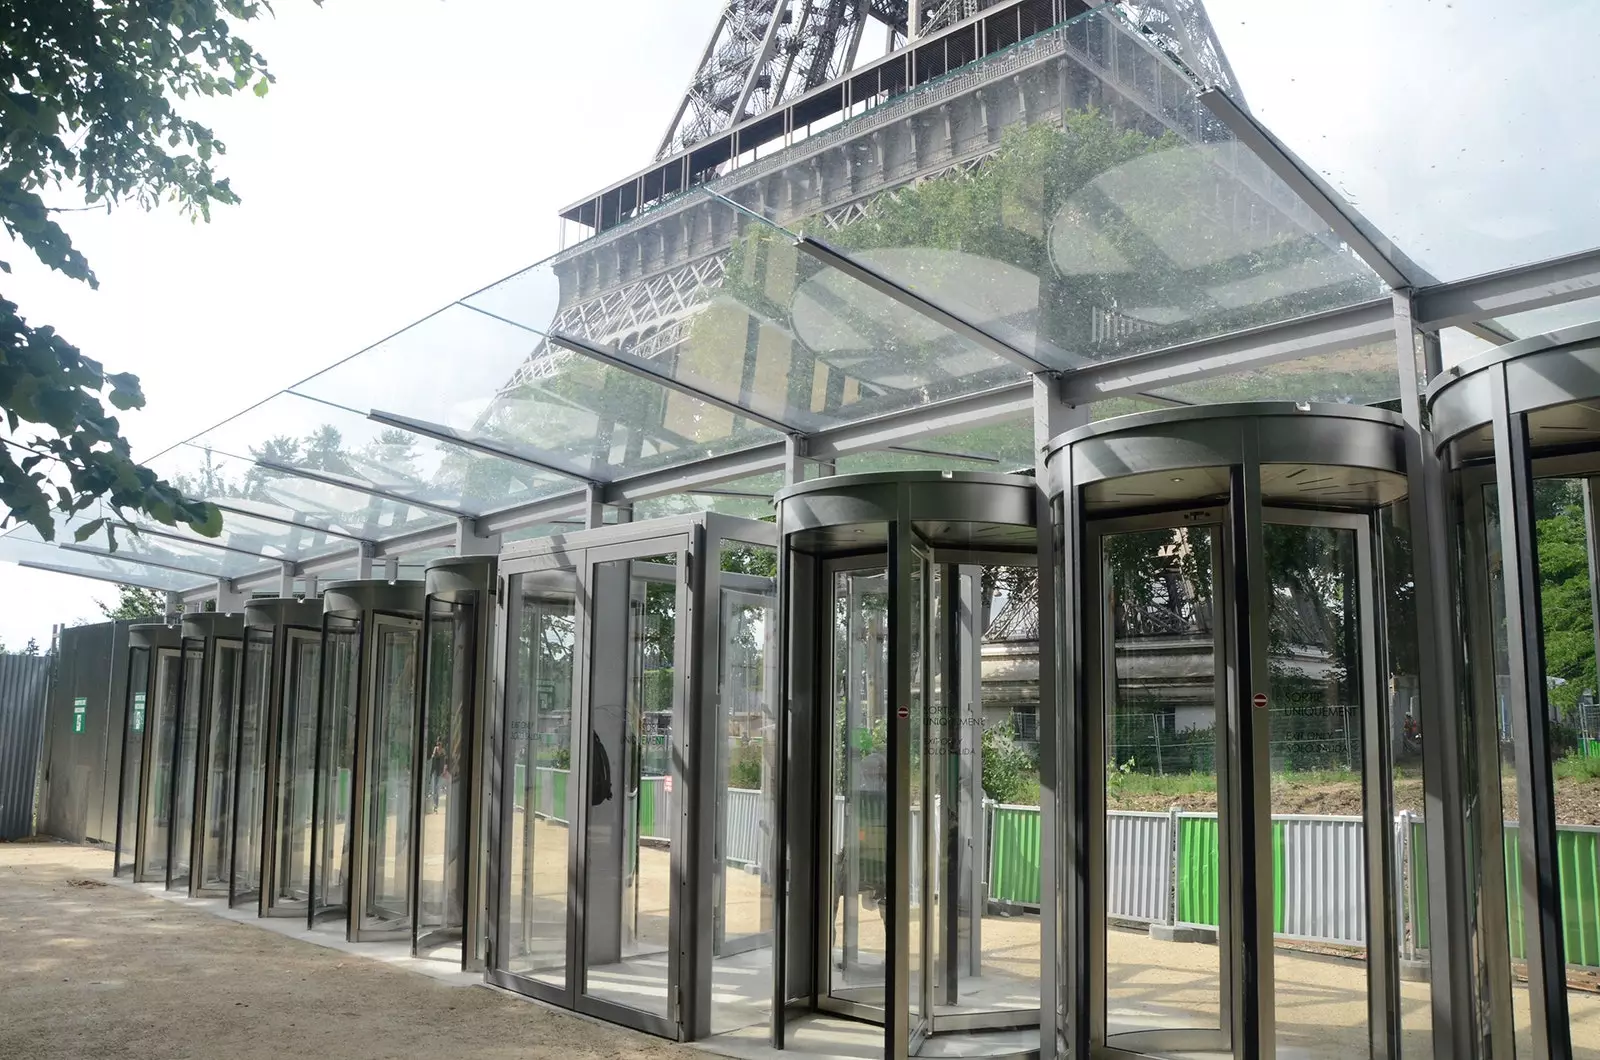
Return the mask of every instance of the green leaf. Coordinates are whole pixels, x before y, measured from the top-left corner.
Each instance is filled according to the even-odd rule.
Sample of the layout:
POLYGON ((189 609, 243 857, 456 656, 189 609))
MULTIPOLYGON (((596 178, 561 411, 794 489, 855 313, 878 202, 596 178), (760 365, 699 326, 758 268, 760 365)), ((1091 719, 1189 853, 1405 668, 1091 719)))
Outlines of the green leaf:
POLYGON ((74 533, 75 541, 81 543, 100 530, 105 523, 104 517, 92 520, 80 526, 74 533))
POLYGON ((256 82, 253 89, 254 93, 257 97, 264 97, 268 94, 269 86, 267 79, 263 77, 256 82))

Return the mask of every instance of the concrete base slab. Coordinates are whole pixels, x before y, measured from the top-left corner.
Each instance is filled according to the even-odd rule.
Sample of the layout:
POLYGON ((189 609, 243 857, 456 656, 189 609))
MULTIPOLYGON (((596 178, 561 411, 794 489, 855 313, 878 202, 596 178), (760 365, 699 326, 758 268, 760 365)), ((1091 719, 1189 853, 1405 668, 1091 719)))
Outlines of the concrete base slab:
POLYGON ((1165 942, 1210 944, 1215 945, 1217 941, 1217 929, 1197 926, 1156 924, 1149 924, 1150 939, 1165 942))
POLYGON ((1411 982, 1429 982, 1431 978, 1431 965, 1429 961, 1403 958, 1398 961, 1400 980, 1411 982))

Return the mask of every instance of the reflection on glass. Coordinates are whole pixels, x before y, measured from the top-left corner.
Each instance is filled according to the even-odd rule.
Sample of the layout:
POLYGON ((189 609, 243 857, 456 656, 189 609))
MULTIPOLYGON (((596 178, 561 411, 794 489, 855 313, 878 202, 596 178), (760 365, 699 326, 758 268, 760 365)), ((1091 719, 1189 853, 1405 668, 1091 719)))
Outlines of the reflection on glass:
POLYGON ((252 629, 247 635, 242 694, 240 705, 237 774, 238 799, 236 809, 233 867, 233 892, 242 898, 258 891, 260 886, 263 816, 265 805, 266 736, 267 702, 270 691, 272 648, 271 634, 252 629))
POLYGON ((434 601, 428 620, 428 643, 423 728, 421 735, 424 779, 419 839, 418 948, 462 941, 468 835, 470 730, 476 653, 474 616, 470 604, 434 601))
POLYGON ((163 649, 157 651, 154 702, 146 705, 146 727, 152 741, 149 749, 150 771, 146 786, 145 816, 142 825, 144 858, 137 871, 139 880, 164 880, 167 866, 170 818, 173 803, 174 753, 178 721, 179 675, 179 654, 175 651, 163 649))
POLYGON ((409 924, 414 747, 413 743, 420 644, 420 633, 414 622, 401 625, 402 620, 380 617, 375 621, 376 663, 372 677, 372 712, 367 766, 366 871, 363 917, 363 927, 397 927, 409 924))
POLYGON ((1202 852, 1179 876, 1174 923, 1218 929, 1226 880, 1218 854, 1220 831, 1216 761, 1220 715, 1216 689, 1215 532, 1212 527, 1192 526, 1104 535, 1100 549, 1107 613, 1103 625, 1114 667, 1115 685, 1105 690, 1106 1034, 1176 1029, 1222 1030, 1223 964, 1217 945, 1158 941, 1145 930, 1119 926, 1141 911, 1119 908, 1120 883, 1138 872, 1138 829, 1151 818, 1172 819, 1169 808, 1179 804, 1177 846, 1202 852), (1141 787, 1156 793, 1153 799, 1140 797, 1141 787))
POLYGON ((169 871, 168 875, 171 885, 187 884, 190 873, 194 816, 195 781, 197 762, 200 712, 204 701, 203 672, 203 653, 199 647, 190 648, 186 643, 183 652, 182 708, 179 714, 169 871))
POLYGON ((142 771, 142 756, 147 715, 146 699, 152 651, 147 648, 135 648, 130 651, 128 682, 129 696, 122 748, 118 830, 117 834, 116 871, 119 875, 132 869, 136 845, 138 794, 142 771))
POLYGON ((721 550, 718 663, 715 710, 718 730, 715 789, 718 793, 713 890, 713 949, 712 1032, 719 1033, 767 1020, 771 1008, 772 912, 775 884, 772 840, 775 821, 774 789, 778 682, 776 551, 769 547, 727 542, 721 550))
MULTIPOLYGON (((1557 828, 1558 876, 1561 887, 1570 1035, 1575 1057, 1600 1057, 1600 999, 1594 990, 1600 963, 1600 926, 1596 922, 1597 897, 1596 872, 1600 865, 1600 745, 1600 706, 1597 702, 1596 645, 1590 574, 1597 544, 1591 535, 1595 480, 1544 479, 1534 485, 1535 531, 1538 547, 1544 672, 1546 676, 1551 762, 1557 828)), ((1508 850, 1508 870, 1514 865, 1508 850)))
POLYGON ((277 837, 274 846, 276 861, 273 892, 268 899, 269 909, 285 905, 297 905, 308 900, 310 881, 310 834, 312 825, 317 735, 317 702, 320 671, 321 645, 315 632, 290 629, 283 664, 285 668, 282 715, 279 738, 277 837))
POLYGON ((227 888, 230 874, 230 842, 233 820, 233 757, 238 706, 241 646, 237 641, 216 640, 214 646, 209 715, 210 725, 206 758, 206 780, 200 882, 202 889, 227 888))
MULTIPOLYGON (((1377 517, 1382 553, 1382 577, 1378 587, 1379 598, 1386 610, 1384 632, 1387 644, 1389 712, 1387 716, 1391 771, 1390 788, 1397 830, 1396 946, 1400 960, 1415 963, 1427 949, 1423 862, 1425 856, 1422 738, 1419 689, 1417 628, 1408 505, 1399 502, 1380 509, 1377 517)), ((1429 984, 1414 976, 1400 979, 1402 1054, 1424 1056, 1431 1050, 1432 1015, 1429 984)))
POLYGON ((343 908, 348 904, 348 868, 352 794, 350 789, 356 736, 360 630, 358 622, 330 616, 325 634, 321 730, 319 735, 321 770, 316 778, 318 806, 314 907, 316 913, 343 908))
POLYGON ((585 992, 663 1017, 668 1013, 669 977, 668 945, 674 891, 670 852, 674 773, 671 761, 672 722, 680 683, 675 672, 677 592, 677 556, 663 556, 648 560, 620 560, 595 565, 592 591, 594 663, 590 677, 590 733, 581 750, 587 753, 590 803, 585 841, 585 992))
POLYGON ((573 710, 576 693, 576 580, 568 571, 515 575, 510 580, 509 637, 502 777, 510 790, 503 809, 508 826, 501 880, 501 924, 496 955, 502 969, 559 988, 567 984, 569 861, 569 830, 578 810, 578 784, 570 783, 575 734, 573 710))
MULTIPOLYGON (((1298 925, 1322 921, 1328 914, 1314 903, 1331 900, 1319 878, 1304 880, 1299 877, 1326 855, 1319 839, 1306 829, 1285 827, 1300 814, 1345 824, 1353 834, 1363 815, 1363 719, 1356 534, 1352 529, 1268 524, 1264 528, 1268 593, 1269 714, 1274 861, 1278 892, 1275 931, 1280 937, 1273 960, 1277 1047, 1280 1054, 1303 1055, 1336 1038, 1355 1050, 1369 1040, 1365 950, 1321 945, 1314 956, 1281 937, 1309 933, 1298 925)), ((1364 926, 1365 909, 1357 907, 1345 914, 1364 926)))
POLYGON ((886 928, 889 905, 887 862, 888 764, 887 760, 888 606, 886 569, 882 566, 835 573, 831 600, 833 655, 830 670, 835 708, 830 727, 830 848, 832 852, 829 939, 829 989, 834 998, 877 1006, 884 1003, 886 928))
MULTIPOLYGON (((1508 692, 1512 678, 1506 635, 1506 601, 1498 499, 1493 483, 1482 489, 1483 572, 1487 575, 1488 606, 1468 614, 1482 614, 1476 638, 1480 651, 1468 654, 1478 708, 1474 713, 1475 738, 1469 741, 1475 760, 1478 805, 1475 858, 1480 875, 1477 916, 1493 938, 1484 955, 1485 989, 1502 996, 1509 990, 1516 1054, 1532 1056, 1532 1008, 1521 941, 1525 912, 1518 844, 1518 772, 1520 768, 1508 692)), ((1500 1028, 1499 1035, 1503 1042, 1507 1028, 1500 1028)))

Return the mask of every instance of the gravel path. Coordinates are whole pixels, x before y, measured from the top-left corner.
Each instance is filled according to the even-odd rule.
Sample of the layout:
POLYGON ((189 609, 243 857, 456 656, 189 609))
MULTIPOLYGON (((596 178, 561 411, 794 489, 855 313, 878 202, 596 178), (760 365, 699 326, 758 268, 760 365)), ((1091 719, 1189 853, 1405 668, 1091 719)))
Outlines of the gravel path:
POLYGON ((100 849, 49 842, 0 844, 0 1056, 12 1060, 75 1060, 95 1056, 253 1060, 281 1060, 288 1056, 473 1060, 692 1057, 697 1053, 652 1038, 563 1014, 482 986, 456 986, 179 906, 108 881, 111 855, 100 849))

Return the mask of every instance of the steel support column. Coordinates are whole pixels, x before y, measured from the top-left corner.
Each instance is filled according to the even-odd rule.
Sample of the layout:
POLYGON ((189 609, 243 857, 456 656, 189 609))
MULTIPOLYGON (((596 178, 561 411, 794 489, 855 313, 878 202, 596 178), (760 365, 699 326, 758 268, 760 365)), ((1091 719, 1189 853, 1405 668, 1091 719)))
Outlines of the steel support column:
POLYGON ((1429 868, 1428 898, 1433 1046, 1435 1060, 1465 1059, 1476 1055, 1473 1012, 1473 977, 1470 953, 1466 831, 1462 816, 1466 802, 1463 781, 1462 741, 1452 640, 1445 629, 1454 616, 1444 473, 1422 421, 1412 300, 1408 292, 1394 295, 1394 335, 1405 436, 1418 652, 1419 713, 1424 733, 1424 782, 1426 845, 1429 868))

